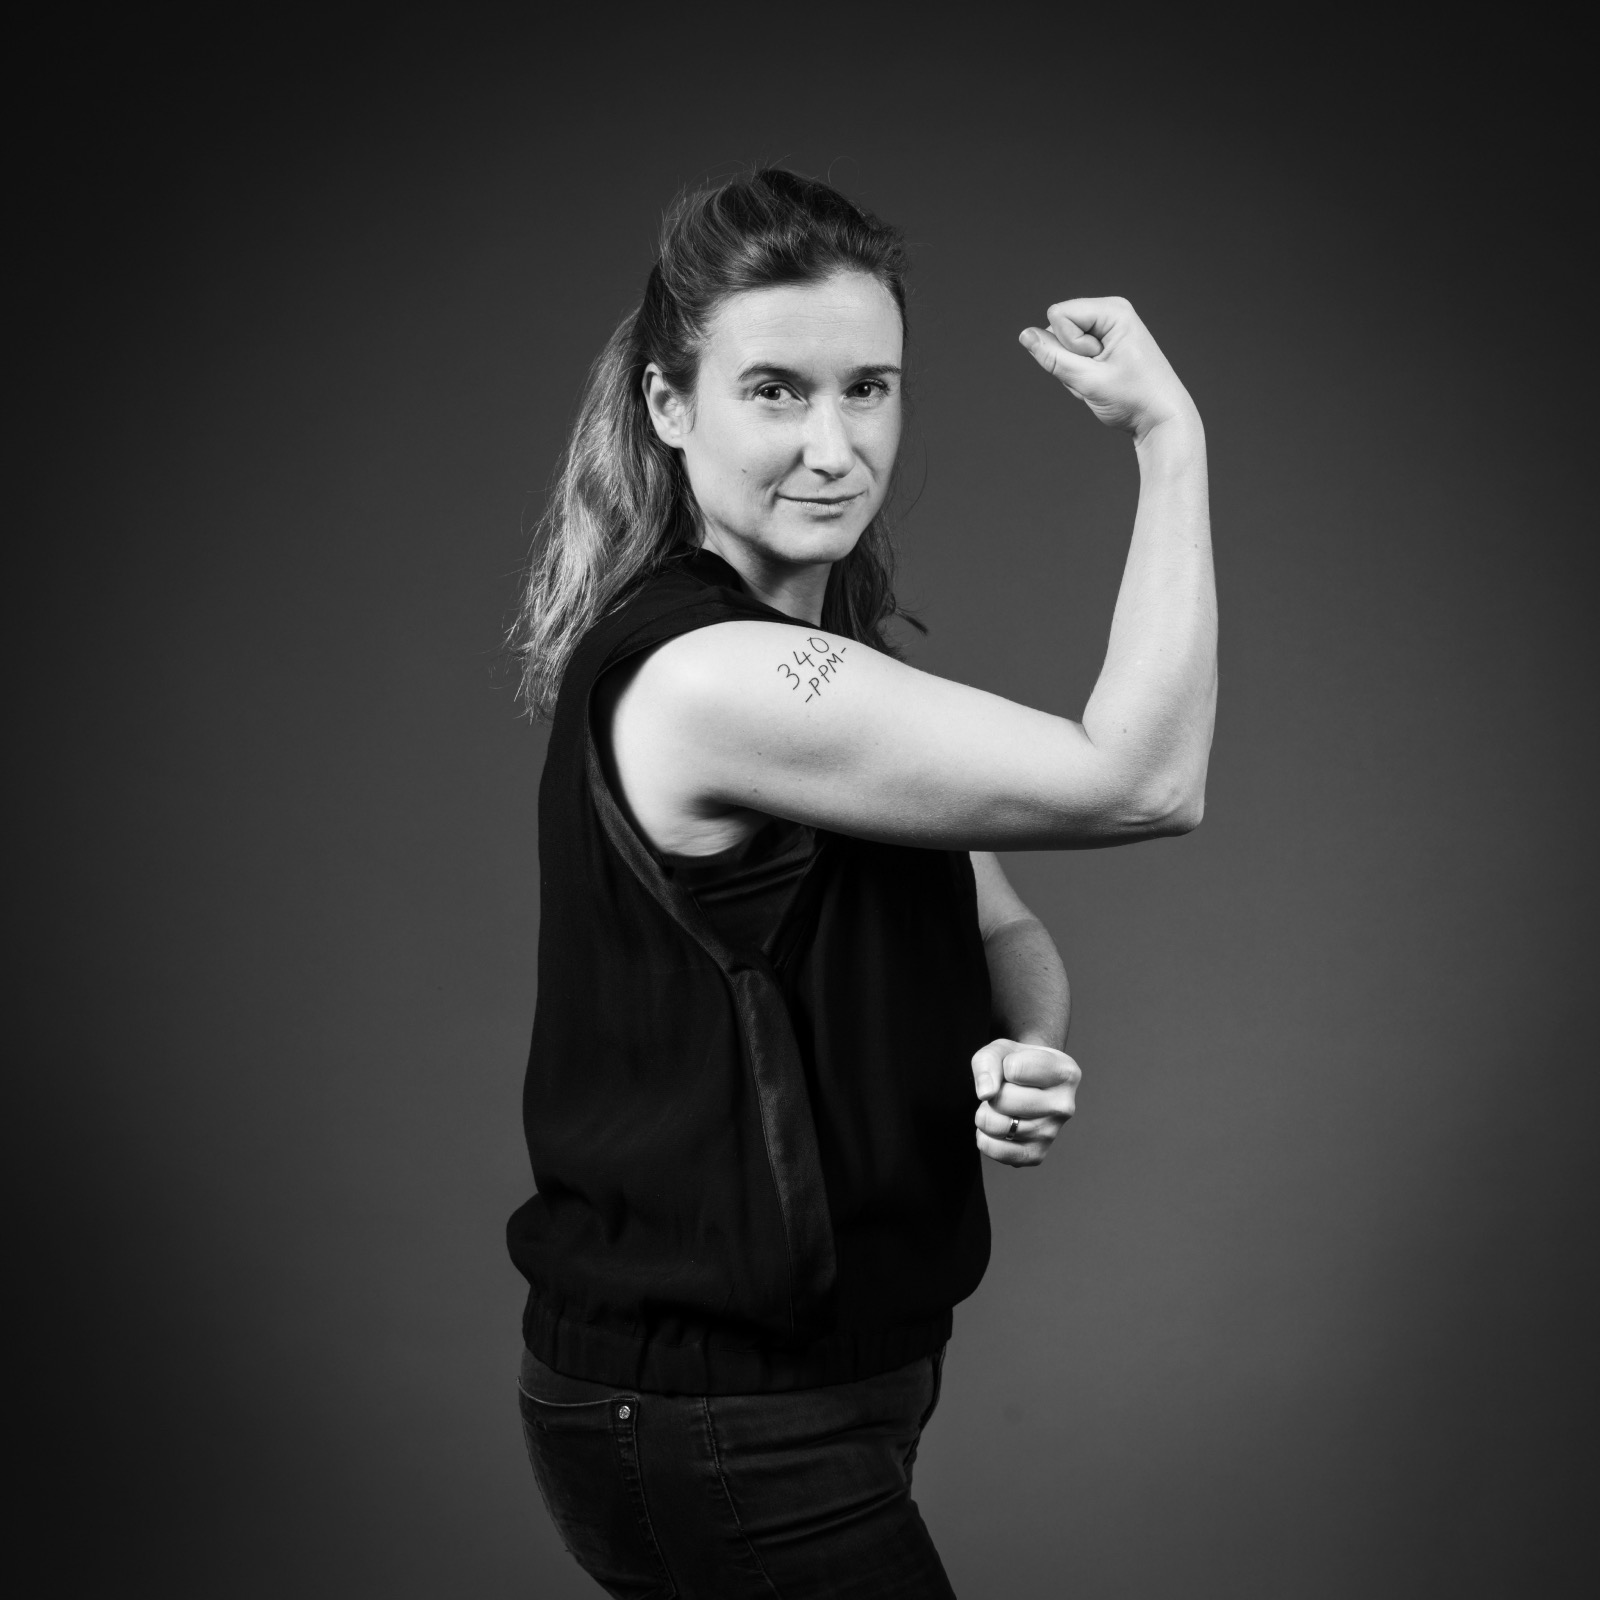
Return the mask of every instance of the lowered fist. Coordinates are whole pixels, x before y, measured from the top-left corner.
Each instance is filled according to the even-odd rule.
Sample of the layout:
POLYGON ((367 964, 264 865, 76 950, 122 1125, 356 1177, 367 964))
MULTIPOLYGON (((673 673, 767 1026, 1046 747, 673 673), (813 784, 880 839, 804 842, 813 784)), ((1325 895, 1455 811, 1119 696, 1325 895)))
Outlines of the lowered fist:
POLYGON ((1075 1094, 1082 1075, 1076 1061, 1064 1052, 1046 1046, 999 1038, 982 1048, 971 1058, 975 1088, 979 1101, 975 1117, 978 1150, 995 1161, 1012 1166, 1036 1166, 1042 1162, 1062 1128, 1075 1112, 1075 1094))

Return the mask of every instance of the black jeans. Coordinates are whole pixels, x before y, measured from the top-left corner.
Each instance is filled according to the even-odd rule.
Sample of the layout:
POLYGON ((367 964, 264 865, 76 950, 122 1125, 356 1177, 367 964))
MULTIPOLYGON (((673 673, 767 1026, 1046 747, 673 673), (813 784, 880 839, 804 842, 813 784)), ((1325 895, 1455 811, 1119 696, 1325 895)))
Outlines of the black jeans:
POLYGON ((733 1396, 670 1396, 620 1389, 560 1375, 524 1352, 520 1384, 521 1415, 536 1481, 569 1552, 611 1596, 639 1600, 955 1600, 910 1490, 917 1444, 938 1400, 943 1350, 902 1368, 858 1382, 783 1393, 733 1396))

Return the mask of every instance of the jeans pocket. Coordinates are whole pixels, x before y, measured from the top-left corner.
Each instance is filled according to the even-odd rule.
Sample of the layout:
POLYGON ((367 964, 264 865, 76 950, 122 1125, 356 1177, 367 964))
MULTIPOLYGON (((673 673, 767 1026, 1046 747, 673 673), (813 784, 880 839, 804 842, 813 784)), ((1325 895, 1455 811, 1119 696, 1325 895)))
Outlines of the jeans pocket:
POLYGON ((565 1546, 586 1572, 617 1600, 668 1600, 675 1593, 651 1528, 638 1467, 636 1431, 639 1400, 633 1395, 564 1404, 541 1400, 519 1390, 519 1403, 525 1439, 538 1488, 565 1546))

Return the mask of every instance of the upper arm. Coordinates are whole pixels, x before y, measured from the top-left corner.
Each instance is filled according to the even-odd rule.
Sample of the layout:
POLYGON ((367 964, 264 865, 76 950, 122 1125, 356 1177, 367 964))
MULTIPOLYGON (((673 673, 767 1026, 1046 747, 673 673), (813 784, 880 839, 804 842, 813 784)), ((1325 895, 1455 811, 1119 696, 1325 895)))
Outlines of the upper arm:
POLYGON ((796 625, 741 620, 709 626, 673 639, 650 655, 619 698, 612 726, 618 773, 648 828, 649 795, 680 815, 752 810, 864 837, 944 848, 1051 847, 1118 842, 1166 831, 1168 819, 1134 760, 1113 760, 1091 743, 1080 724, 914 669, 866 646, 796 625))

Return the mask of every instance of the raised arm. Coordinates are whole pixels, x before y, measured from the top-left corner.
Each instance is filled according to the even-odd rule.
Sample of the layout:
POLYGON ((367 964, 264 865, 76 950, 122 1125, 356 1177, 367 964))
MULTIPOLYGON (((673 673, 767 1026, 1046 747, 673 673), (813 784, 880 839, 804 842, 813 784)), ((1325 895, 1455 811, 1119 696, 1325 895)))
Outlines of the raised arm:
POLYGON ((647 659, 617 697, 611 738, 617 773, 640 825, 664 849, 708 850, 718 823, 747 811, 777 815, 865 837, 949 848, 1059 848, 1115 844, 1186 831, 1200 820, 1215 698, 1215 605, 1208 530, 1204 434, 1193 402, 1127 301, 1079 299, 1051 308, 1048 327, 1022 335, 1037 360, 1106 422, 1131 434, 1142 474, 1140 500, 1105 663, 1079 723, 912 669, 872 649, 802 625, 744 622, 716 625, 677 638, 647 659))
POLYGON ((1084 734, 1169 818, 1192 827, 1200 821, 1216 700, 1217 615, 1210 534, 1205 438, 1198 410, 1128 301, 1072 300, 1051 308, 1048 330, 1026 329, 1020 339, 1042 365, 1105 422, 1132 435, 1140 466, 1141 486, 1133 533, 1102 670, 1083 713, 1084 734), (1079 352, 1096 340, 1102 348, 1093 357, 1079 352))

